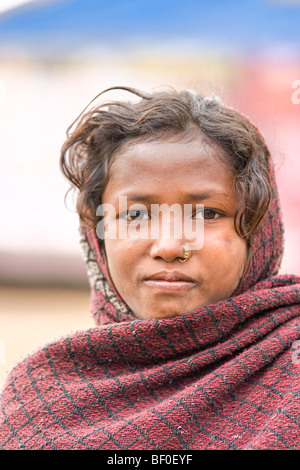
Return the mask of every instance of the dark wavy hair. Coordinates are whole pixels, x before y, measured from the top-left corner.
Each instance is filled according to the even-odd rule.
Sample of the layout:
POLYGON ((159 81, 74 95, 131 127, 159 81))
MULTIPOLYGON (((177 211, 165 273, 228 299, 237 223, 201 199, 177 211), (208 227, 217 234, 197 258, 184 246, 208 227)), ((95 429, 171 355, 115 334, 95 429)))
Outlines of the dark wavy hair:
POLYGON ((247 241, 250 247, 255 232, 268 208, 271 196, 269 160, 269 152, 263 138, 254 125, 241 114, 225 106, 216 97, 208 98, 189 90, 177 91, 171 89, 149 93, 126 87, 112 87, 99 94, 94 100, 107 91, 119 89, 133 94, 138 98, 138 102, 116 101, 105 102, 87 112, 90 103, 68 129, 67 138, 61 149, 60 166, 64 174, 78 193, 76 207, 82 223, 95 227, 100 218, 96 216, 96 209, 101 203, 102 195, 110 175, 110 167, 114 157, 121 147, 133 140, 149 140, 169 134, 179 134, 195 126, 201 131, 209 142, 217 144, 225 156, 235 178, 234 185, 240 205, 235 217, 235 226, 237 233, 247 241))

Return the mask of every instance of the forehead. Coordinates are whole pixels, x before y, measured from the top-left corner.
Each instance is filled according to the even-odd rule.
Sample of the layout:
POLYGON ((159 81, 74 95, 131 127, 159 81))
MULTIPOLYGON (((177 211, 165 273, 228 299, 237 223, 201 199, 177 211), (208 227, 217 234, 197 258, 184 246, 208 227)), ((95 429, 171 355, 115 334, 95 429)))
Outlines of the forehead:
POLYGON ((220 147, 204 138, 200 132, 196 134, 186 135, 174 135, 155 140, 139 141, 132 141, 116 154, 110 169, 109 180, 104 194, 115 195, 126 194, 131 191, 140 192, 145 192, 161 194, 163 199, 169 194, 178 192, 178 196, 190 192, 198 192, 204 190, 215 190, 220 192, 231 191, 233 176, 223 152, 220 147))
POLYGON ((172 130, 168 131, 163 131, 159 134, 143 138, 129 139, 116 153, 113 161, 117 160, 118 164, 123 166, 132 164, 133 160, 143 166, 154 161, 152 159, 157 159, 163 164, 175 167, 179 164, 181 160, 185 160, 186 168, 191 162, 191 160, 202 160, 207 156, 207 162, 215 159, 220 160, 225 164, 229 164, 228 157, 220 146, 215 143, 196 126, 190 125, 183 131, 175 134, 172 130))

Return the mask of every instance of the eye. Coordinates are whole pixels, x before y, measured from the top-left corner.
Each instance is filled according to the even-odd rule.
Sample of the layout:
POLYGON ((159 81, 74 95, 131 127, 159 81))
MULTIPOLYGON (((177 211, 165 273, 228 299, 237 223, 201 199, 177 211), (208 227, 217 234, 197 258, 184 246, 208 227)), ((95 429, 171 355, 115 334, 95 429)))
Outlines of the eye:
POLYGON ((215 220, 222 216, 222 214, 215 210, 211 209, 204 209, 196 212, 195 217, 196 219, 203 220, 215 220))
POLYGON ((214 210, 210 209, 206 209, 203 211, 204 215, 204 219, 207 220, 212 220, 218 217, 219 215, 221 215, 214 210))
POLYGON ((128 222, 133 222, 131 221, 138 222, 149 219, 148 212, 144 210, 134 209, 135 210, 130 210, 122 214, 121 218, 125 218, 128 222))

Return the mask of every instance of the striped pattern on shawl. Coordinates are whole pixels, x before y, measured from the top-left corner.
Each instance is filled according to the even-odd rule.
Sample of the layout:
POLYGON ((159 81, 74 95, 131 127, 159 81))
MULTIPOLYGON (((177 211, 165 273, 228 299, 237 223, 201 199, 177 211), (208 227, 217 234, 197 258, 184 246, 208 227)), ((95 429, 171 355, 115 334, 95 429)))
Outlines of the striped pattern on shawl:
POLYGON ((161 450, 198 449, 299 449, 299 363, 295 346, 300 337, 299 316, 299 277, 277 274, 282 252, 283 232, 275 188, 272 202, 256 237, 253 255, 243 282, 231 298, 203 308, 193 313, 162 320, 140 320, 135 318, 109 282, 101 248, 94 232, 81 228, 82 240, 91 288, 91 307, 96 323, 95 328, 75 333, 48 344, 19 363, 9 375, 1 397, 0 418, 0 449, 86 449, 161 450))

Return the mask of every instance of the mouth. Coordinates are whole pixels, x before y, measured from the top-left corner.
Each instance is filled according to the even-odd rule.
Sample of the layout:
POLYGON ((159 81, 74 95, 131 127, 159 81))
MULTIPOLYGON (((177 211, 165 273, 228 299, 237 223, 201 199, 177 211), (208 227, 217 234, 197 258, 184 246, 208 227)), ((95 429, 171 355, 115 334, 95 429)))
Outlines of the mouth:
POLYGON ((195 282, 190 278, 184 274, 177 271, 161 271, 150 276, 144 279, 145 285, 157 291, 164 293, 183 293, 188 290, 195 286, 195 282))

